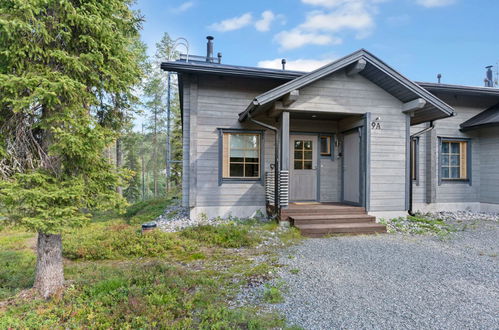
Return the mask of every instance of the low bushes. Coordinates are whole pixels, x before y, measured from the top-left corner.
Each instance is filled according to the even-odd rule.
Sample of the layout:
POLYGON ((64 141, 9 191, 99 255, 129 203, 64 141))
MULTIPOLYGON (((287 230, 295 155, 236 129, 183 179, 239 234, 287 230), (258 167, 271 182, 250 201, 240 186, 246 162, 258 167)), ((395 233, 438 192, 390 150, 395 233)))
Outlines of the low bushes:
POLYGON ((416 214, 415 216, 401 217, 392 219, 387 221, 383 219, 380 221, 387 226, 389 232, 400 232, 418 235, 432 235, 445 236, 457 230, 456 226, 448 223, 443 220, 430 218, 420 214, 416 214))
POLYGON ((190 270, 173 265, 166 261, 156 260, 148 262, 130 262, 114 264, 88 263, 78 263, 68 266, 67 275, 73 283, 64 294, 48 301, 33 299, 11 306, 0 316, 0 328, 46 328, 133 329, 138 328, 199 329, 249 329, 284 328, 284 320, 273 314, 260 313, 250 309, 229 309, 225 302, 229 291, 237 289, 237 283, 233 282, 230 274, 211 270, 190 270))
POLYGON ((158 230, 148 232, 142 235, 139 227, 126 224, 118 221, 111 222, 113 223, 93 224, 84 228, 68 232, 63 237, 63 253, 64 257, 74 260, 78 259, 89 260, 120 259, 139 257, 162 257, 174 255, 187 255, 198 250, 198 245, 192 241, 180 239, 177 234, 171 233, 165 233, 158 230))
POLYGON ((233 223, 214 226, 204 225, 185 229, 179 234, 183 237, 195 240, 209 245, 210 246, 215 246, 227 248, 232 248, 251 247, 261 242, 261 239, 249 230, 249 225, 236 224, 233 223))

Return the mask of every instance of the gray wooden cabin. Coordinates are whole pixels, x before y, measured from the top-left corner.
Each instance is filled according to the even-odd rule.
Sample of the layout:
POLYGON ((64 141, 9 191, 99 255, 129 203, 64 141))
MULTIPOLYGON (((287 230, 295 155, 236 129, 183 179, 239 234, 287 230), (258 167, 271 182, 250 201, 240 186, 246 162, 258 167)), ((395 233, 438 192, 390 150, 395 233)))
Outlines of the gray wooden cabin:
POLYGON ((476 210, 499 211, 499 118, 499 89, 413 82, 366 50, 360 50, 309 73, 222 64, 211 56, 196 59, 184 57, 179 60, 161 63, 162 70, 178 72, 183 124, 183 205, 190 208, 191 218, 204 214, 209 217, 228 216, 249 217, 259 211, 277 214, 282 219, 308 224, 306 215, 319 214, 326 220, 337 214, 358 213, 364 216, 383 218, 402 216, 414 211, 471 209, 476 210))

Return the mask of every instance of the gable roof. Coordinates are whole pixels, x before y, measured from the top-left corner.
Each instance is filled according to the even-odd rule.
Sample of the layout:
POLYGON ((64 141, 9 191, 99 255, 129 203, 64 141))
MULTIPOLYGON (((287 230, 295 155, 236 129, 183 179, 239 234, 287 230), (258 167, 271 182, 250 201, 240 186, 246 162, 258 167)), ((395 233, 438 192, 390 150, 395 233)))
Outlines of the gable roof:
POLYGON ((358 73, 385 90, 404 103, 420 98, 426 101, 426 105, 421 109, 416 111, 414 115, 411 119, 411 124, 416 124, 431 120, 439 119, 448 117, 454 114, 454 109, 422 87, 402 75, 375 56, 364 49, 362 49, 307 74, 303 75, 273 89, 259 95, 251 102, 247 109, 239 114, 239 120, 244 121, 249 114, 281 98, 291 91, 299 89, 333 73, 356 64, 360 60, 366 60, 366 67, 358 73))
POLYGON ((464 122, 460 126, 462 131, 466 131, 481 128, 488 127, 499 126, 499 104, 497 104, 484 111, 464 122))

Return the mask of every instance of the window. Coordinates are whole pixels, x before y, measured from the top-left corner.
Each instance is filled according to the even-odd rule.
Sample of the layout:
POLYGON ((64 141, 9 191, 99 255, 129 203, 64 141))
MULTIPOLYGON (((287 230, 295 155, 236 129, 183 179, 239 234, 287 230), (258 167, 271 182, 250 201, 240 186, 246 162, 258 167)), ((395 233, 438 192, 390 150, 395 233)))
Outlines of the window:
POLYGON ((237 132, 222 132, 222 179, 236 179, 259 180, 260 176, 261 150, 260 151, 261 133, 237 132))
POLYGON ((313 169, 313 140, 294 140, 294 170, 308 170, 313 169))
POLYGON ((320 136, 320 155, 323 156, 331 156, 331 136, 320 136))
POLYGON ((411 139, 411 150, 410 148, 411 156, 411 178, 414 182, 418 180, 418 169, 419 156, 418 158, 419 152, 419 137, 416 137, 411 139))
POLYGON ((441 180, 468 180, 468 141, 463 140, 441 139, 441 180))

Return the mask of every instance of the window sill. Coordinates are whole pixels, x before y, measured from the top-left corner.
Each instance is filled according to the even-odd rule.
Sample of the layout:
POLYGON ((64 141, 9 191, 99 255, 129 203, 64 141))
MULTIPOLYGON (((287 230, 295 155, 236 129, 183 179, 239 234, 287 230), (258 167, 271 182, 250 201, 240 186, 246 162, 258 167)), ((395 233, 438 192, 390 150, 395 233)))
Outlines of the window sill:
POLYGON ((261 178, 254 179, 250 179, 232 178, 234 179, 228 178, 223 178, 222 180, 221 178, 219 185, 226 184, 262 184, 263 186, 263 179, 261 178))
POLYGON ((444 184, 470 184, 471 181, 468 179, 441 179, 441 183, 444 184))

